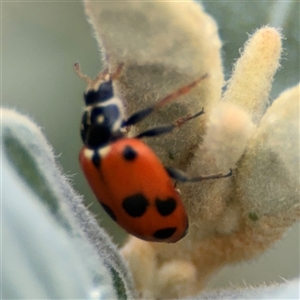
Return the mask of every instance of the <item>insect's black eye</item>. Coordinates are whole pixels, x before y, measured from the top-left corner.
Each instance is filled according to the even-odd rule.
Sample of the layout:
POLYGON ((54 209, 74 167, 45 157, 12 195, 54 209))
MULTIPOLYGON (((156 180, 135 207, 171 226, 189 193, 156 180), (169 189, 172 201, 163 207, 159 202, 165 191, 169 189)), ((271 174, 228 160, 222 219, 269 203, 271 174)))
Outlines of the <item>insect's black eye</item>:
POLYGON ((99 101, 104 101, 108 99, 113 97, 113 90, 112 81, 106 81, 108 82, 103 82, 99 87, 98 91, 99 95, 99 101))
POLYGON ((91 105, 96 103, 105 101, 113 97, 114 96, 113 91, 112 81, 107 81, 100 84, 100 85, 97 91, 93 91, 93 90, 87 92, 84 96, 86 106, 91 105))

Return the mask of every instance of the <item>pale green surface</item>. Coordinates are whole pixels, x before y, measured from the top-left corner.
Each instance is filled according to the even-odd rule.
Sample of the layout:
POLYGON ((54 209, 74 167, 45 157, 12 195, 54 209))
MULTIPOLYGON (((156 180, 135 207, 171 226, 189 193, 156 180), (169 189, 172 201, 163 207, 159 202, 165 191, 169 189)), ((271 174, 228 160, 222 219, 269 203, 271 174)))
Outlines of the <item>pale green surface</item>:
POLYGON ((1 156, 2 160, 1 227, 1 260, 3 264, 1 268, 1 299, 54 299, 100 299, 115 298, 116 293, 113 288, 110 271, 104 266, 104 255, 100 259, 94 246, 90 244, 72 213, 66 194, 73 198, 74 203, 79 208, 80 199, 70 189, 65 179, 59 172, 55 166, 50 148, 40 134, 39 130, 23 117, 12 112, 2 111, 2 125, 1 156))
POLYGON ((2 239, 3 279, 3 298, 8 299, 41 299, 45 298, 62 299, 101 299, 116 298, 123 299, 132 298, 132 283, 129 278, 126 267, 117 250, 105 232, 99 227, 91 214, 87 211, 82 203, 82 198, 72 188, 68 180, 63 174, 53 155, 53 150, 41 133, 40 128, 26 117, 12 110, 1 109, 2 125, 1 147, 2 169, 2 193, 1 204, 3 218, 1 235, 2 239))

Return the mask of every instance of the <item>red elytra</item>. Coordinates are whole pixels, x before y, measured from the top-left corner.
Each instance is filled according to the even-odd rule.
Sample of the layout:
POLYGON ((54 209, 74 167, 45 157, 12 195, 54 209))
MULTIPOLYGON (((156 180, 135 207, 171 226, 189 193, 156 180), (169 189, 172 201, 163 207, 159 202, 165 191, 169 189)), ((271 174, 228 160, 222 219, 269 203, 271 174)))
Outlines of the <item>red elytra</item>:
POLYGON ((107 149, 102 149, 104 153, 101 157, 99 167, 95 166, 89 156, 89 150, 84 146, 80 153, 80 164, 91 187, 98 200, 114 220, 128 232, 135 236, 148 241, 176 242, 186 234, 188 226, 188 218, 183 204, 178 193, 174 188, 174 184, 161 162, 150 148, 140 140, 131 138, 123 138, 107 146, 107 149), (135 152, 135 157, 128 159, 124 158, 124 150, 129 148, 135 152))

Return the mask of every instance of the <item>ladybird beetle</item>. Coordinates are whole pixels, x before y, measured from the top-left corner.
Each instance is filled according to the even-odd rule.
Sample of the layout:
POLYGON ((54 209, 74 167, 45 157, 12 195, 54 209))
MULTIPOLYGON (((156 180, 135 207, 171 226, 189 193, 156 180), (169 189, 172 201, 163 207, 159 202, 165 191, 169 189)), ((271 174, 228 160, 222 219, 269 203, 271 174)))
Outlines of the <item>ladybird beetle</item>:
POLYGON ((151 137, 169 132, 190 120, 199 116, 204 113, 203 109, 194 115, 188 115, 177 120, 172 124, 154 128, 145 131, 132 138, 125 137, 125 129, 129 126, 137 124, 162 106, 170 102, 179 96, 187 93, 208 75, 205 75, 162 99, 154 105, 137 112, 125 119, 124 107, 120 99, 115 96, 112 84, 113 80, 118 77, 122 68, 121 64, 112 75, 106 70, 100 74, 93 80, 82 73, 77 62, 75 68, 78 76, 88 82, 88 86, 84 94, 85 106, 81 124, 81 137, 84 145, 80 152, 79 158, 80 164, 89 184, 101 205, 111 218, 115 221, 129 233, 144 240, 158 242, 176 242, 186 235, 188 227, 188 218, 184 206, 174 185, 172 179, 183 182, 190 181, 197 181, 227 177, 231 175, 231 171, 227 175, 220 174, 190 178, 181 172, 171 168, 166 168, 151 149, 141 141, 141 137, 151 137))

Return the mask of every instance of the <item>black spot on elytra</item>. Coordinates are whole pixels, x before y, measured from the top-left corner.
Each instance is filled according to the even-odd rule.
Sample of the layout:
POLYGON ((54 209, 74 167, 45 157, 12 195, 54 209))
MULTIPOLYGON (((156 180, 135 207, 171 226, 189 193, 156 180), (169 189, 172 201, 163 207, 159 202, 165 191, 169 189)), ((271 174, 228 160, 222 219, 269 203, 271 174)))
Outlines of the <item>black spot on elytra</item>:
POLYGON ((126 146, 123 151, 123 156, 127 161, 131 161, 135 159, 137 155, 137 152, 130 146, 126 146))
POLYGON ((169 238, 175 233, 176 229, 175 227, 169 227, 171 228, 166 228, 158 230, 153 234, 154 237, 158 239, 162 239, 161 240, 169 238))
POLYGON ((129 215, 132 217, 141 217, 146 211, 148 205, 149 207, 149 203, 147 199, 141 194, 138 194, 125 198, 122 204, 122 206, 127 213, 129 215))
POLYGON ((115 221, 117 221, 117 219, 114 213, 111 208, 107 205, 101 202, 100 203, 101 205, 108 215, 115 221))
POLYGON ((94 153, 92 157, 92 161, 95 167, 98 168, 100 167, 101 158, 98 152, 99 151, 94 151, 94 153))
POLYGON ((160 215, 165 216, 167 216, 173 213, 173 212, 176 208, 176 202, 173 198, 169 198, 165 200, 156 199, 155 203, 156 205, 156 207, 160 215))

